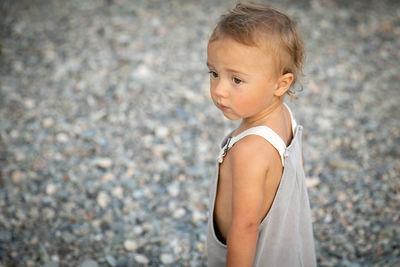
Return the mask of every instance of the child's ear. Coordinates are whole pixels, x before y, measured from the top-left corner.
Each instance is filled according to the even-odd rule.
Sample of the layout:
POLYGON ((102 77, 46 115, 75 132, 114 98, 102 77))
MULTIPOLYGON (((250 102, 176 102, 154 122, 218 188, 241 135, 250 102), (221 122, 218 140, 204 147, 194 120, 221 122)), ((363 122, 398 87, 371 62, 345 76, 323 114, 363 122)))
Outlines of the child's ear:
POLYGON ((275 91, 275 95, 279 97, 285 94, 289 89, 293 81, 294 76, 293 75, 292 73, 287 73, 280 76, 277 81, 277 86, 275 91))

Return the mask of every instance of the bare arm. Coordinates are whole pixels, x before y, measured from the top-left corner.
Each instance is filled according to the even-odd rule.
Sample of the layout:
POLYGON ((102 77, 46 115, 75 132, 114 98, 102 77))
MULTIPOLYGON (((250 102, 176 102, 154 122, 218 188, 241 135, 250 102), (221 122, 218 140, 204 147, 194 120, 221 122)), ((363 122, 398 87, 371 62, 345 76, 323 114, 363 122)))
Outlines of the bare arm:
POLYGON ((264 184, 267 171, 268 159, 268 153, 259 147, 265 147, 265 141, 258 137, 253 136, 249 136, 236 144, 232 149, 232 154, 231 161, 233 174, 232 215, 232 223, 227 238, 227 266, 230 267, 238 266, 243 267, 248 266, 252 266, 257 244, 259 224, 263 216, 262 205, 264 198, 264 184))

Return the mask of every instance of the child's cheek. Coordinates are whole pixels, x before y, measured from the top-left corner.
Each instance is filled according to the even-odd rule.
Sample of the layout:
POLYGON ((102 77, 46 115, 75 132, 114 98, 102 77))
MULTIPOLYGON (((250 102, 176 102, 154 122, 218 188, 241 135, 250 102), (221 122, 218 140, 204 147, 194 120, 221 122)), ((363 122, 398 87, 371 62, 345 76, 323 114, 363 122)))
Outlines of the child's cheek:
POLYGON ((255 108, 257 105, 252 97, 246 96, 247 95, 243 95, 237 99, 237 105, 242 112, 248 112, 255 108))

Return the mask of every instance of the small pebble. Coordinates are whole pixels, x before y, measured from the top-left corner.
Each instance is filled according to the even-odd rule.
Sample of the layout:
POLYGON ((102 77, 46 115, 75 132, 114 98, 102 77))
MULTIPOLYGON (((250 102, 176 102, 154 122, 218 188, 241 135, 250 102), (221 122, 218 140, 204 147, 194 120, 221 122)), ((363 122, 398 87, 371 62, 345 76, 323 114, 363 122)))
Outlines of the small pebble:
POLYGON ((179 218, 183 217, 186 213, 185 209, 184 208, 180 208, 176 210, 175 210, 173 214, 174 219, 175 218, 179 218))
POLYGON ((175 183, 170 184, 167 188, 167 190, 170 196, 174 197, 178 196, 180 191, 179 187, 179 183, 173 182, 175 183))
POLYGON ((35 106, 35 100, 30 98, 24 100, 25 107, 29 109, 33 109, 35 106))
POLYGON ((57 192, 57 185, 53 183, 51 183, 47 185, 46 188, 46 194, 48 195, 52 195, 57 192))
POLYGON ((306 178, 306 184, 307 188, 311 188, 317 186, 319 183, 320 185, 320 179, 317 177, 308 177, 310 178, 306 178))
POLYGON ((45 267, 57 267, 59 266, 59 262, 55 261, 50 261, 46 263, 42 266, 45 267))
POLYGON ((169 254, 161 254, 160 259, 163 264, 172 264, 174 262, 174 258, 173 255, 169 254))
POLYGON ((117 260, 111 255, 107 255, 106 258, 107 263, 111 266, 113 267, 116 266, 117 262, 117 260))
POLYGON ((104 209, 106 208, 111 199, 110 198, 108 194, 102 191, 102 192, 99 193, 96 199, 99 206, 103 208, 104 209))
POLYGON ((0 241, 6 243, 11 241, 12 237, 12 233, 7 231, 0 231, 0 241))
POLYGON ((59 143, 65 143, 69 141, 69 136, 65 133, 61 133, 57 134, 56 138, 59 143))
POLYGON ((46 207, 42 209, 42 213, 45 219, 51 220, 55 218, 56 213, 55 212, 52 208, 48 207, 46 207))
POLYGON ((134 232, 137 236, 138 235, 142 234, 144 230, 143 227, 137 225, 133 227, 133 234, 134 232))
POLYGON ((145 64, 141 64, 136 70, 134 73, 134 76, 140 79, 144 79, 148 78, 151 74, 151 70, 145 64))
POLYGON ((46 117, 48 118, 45 118, 42 122, 43 127, 48 128, 49 128, 53 127, 55 122, 54 123, 54 119, 50 117, 46 117))
POLYGON ((97 160, 96 158, 95 164, 99 167, 106 169, 111 167, 112 165, 112 160, 109 158, 98 158, 97 160))
POLYGON ((134 257, 135 261, 140 264, 145 264, 145 265, 149 264, 149 259, 144 255, 140 254, 136 254, 134 257))
POLYGON ((192 220, 195 222, 201 221, 206 219, 207 217, 205 213, 204 215, 204 213, 197 210, 194 210, 192 214, 192 220))
POLYGON ((22 172, 18 171, 14 171, 12 174, 12 179, 15 184, 19 184, 21 182, 22 172))
POLYGON ((25 153, 23 151, 16 149, 14 150, 14 154, 16 161, 24 161, 26 157, 25 153))
POLYGON ((345 193, 341 192, 339 192, 337 198, 339 201, 345 201, 346 199, 347 198, 345 193))
POLYGON ((80 267, 96 267, 100 266, 98 264, 95 260, 91 259, 87 259, 85 260, 81 263, 80 267))
POLYGON ((158 129, 157 127, 155 132, 157 137, 162 138, 166 138, 169 134, 169 129, 167 127, 159 126, 158 129))
POLYGON ((101 183, 107 183, 115 180, 115 178, 116 178, 114 174, 112 173, 106 172, 108 173, 103 174, 105 175, 101 178, 101 183))
POLYGON ((135 251, 138 247, 138 245, 136 241, 134 240, 125 240, 124 243, 124 248, 128 251, 135 251))
POLYGON ((118 199, 122 200, 124 197, 123 188, 121 186, 117 186, 118 187, 114 187, 112 190, 112 195, 118 199))

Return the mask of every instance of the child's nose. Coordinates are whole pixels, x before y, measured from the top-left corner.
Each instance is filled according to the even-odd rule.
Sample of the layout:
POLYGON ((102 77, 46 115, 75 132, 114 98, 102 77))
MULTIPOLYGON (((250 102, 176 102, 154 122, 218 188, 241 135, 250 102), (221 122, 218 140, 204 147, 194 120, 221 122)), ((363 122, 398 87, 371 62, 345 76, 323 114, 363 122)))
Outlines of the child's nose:
POLYGON ((225 82, 220 81, 216 84, 214 92, 216 96, 221 97, 227 97, 228 94, 227 85, 223 83, 225 82))

